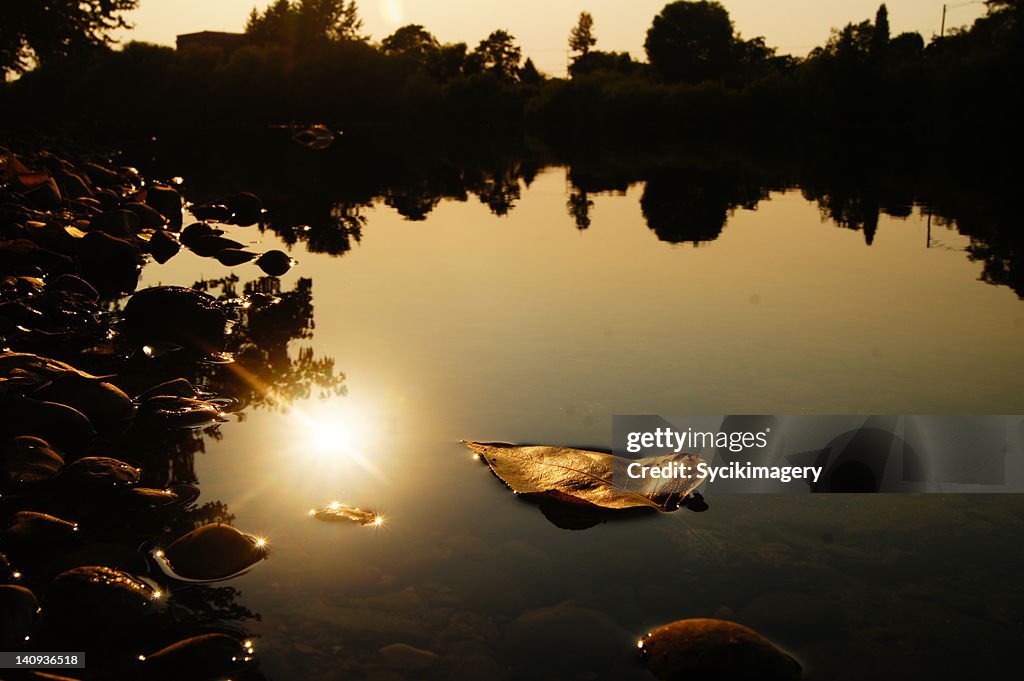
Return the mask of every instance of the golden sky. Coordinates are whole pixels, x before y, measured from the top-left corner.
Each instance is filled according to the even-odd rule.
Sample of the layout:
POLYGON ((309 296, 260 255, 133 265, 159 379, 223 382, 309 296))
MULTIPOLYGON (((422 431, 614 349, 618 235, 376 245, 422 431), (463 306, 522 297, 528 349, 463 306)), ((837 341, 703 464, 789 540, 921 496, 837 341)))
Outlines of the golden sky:
MULTIPOLYGON (((582 9, 593 13, 599 49, 630 52, 643 58, 643 38, 653 16, 666 4, 666 0, 514 0, 506 3, 489 0, 362 0, 359 4, 366 31, 377 41, 408 22, 423 24, 444 42, 466 41, 471 47, 495 28, 505 28, 513 34, 542 71, 558 75, 565 74, 567 34, 582 9)), ((830 28, 873 16, 880 0, 723 0, 739 32, 746 38, 762 35, 781 52, 802 55, 828 38, 830 28)), ((205 30, 240 31, 251 8, 267 6, 270 0, 141 0, 139 9, 129 16, 136 29, 119 37, 173 45, 176 34, 205 30)), ((938 32, 943 3, 939 0, 890 0, 887 4, 892 32, 918 31, 927 38, 938 32)), ((985 11, 981 1, 969 3, 951 2, 947 17, 947 28, 968 24, 985 11)))

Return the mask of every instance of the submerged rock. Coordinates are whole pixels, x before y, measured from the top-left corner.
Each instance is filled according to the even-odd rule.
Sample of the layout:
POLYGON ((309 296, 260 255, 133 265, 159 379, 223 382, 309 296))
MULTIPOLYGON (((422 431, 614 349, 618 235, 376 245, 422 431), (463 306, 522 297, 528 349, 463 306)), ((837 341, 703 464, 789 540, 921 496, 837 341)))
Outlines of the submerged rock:
POLYGON ((140 470, 120 460, 108 457, 85 457, 73 462, 66 467, 61 476, 62 482, 71 487, 73 491, 108 491, 135 486, 141 478, 140 470))
POLYGON ((753 630, 735 623, 716 619, 687 619, 668 624, 646 635, 638 644, 649 670, 661 681, 689 681, 694 678, 709 681, 747 681, 751 679, 762 681, 792 681, 800 678, 803 669, 796 660, 753 630))
POLYGON ((221 352, 225 347, 227 317, 215 299, 207 294, 183 287, 162 286, 142 290, 131 297, 124 309, 124 331, 130 343, 136 347, 156 343, 171 343, 192 349, 199 349, 208 352, 221 352))
POLYGON ((47 514, 31 511, 18 511, 0 536, 0 541, 5 552, 20 559, 34 559, 65 551, 77 545, 80 539, 77 524, 47 514))
POLYGON ((15 396, 9 396, 3 403, 0 413, 0 431, 10 436, 28 435, 38 437, 56 446, 63 451, 73 451, 90 443, 95 438, 95 432, 89 419, 79 411, 69 406, 57 403, 15 396))
POLYGON ((72 407, 85 415, 93 426, 102 431, 124 424, 135 416, 135 405, 121 389, 110 383, 93 378, 85 378, 78 376, 68 376, 32 393, 34 397, 72 407))
POLYGON ((24 587, 12 585, 0 585, 0 649, 7 651, 19 649, 25 644, 34 626, 39 608, 37 600, 33 592, 24 587))
POLYGON ((101 231, 115 237, 122 238, 131 238, 140 230, 141 222, 137 214, 124 208, 118 208, 103 212, 92 219, 89 224, 89 231, 101 231))
POLYGON ((2 457, 2 470, 5 483, 12 485, 28 484, 50 480, 56 477, 64 466, 64 459, 44 440, 30 436, 18 436, 4 447, 2 457))
POLYGON ((168 395, 161 395, 148 398, 140 406, 140 416, 145 422, 167 428, 200 428, 226 421, 224 414, 219 404, 193 398, 168 395))
POLYGON ((112 568, 92 565, 73 568, 58 575, 48 587, 44 600, 44 620, 48 628, 52 627, 71 636, 91 640, 99 638, 108 640, 112 636, 128 636, 137 634, 163 594, 146 582, 126 572, 112 568))
POLYGON ((174 574, 188 580, 209 581, 224 579, 242 572, 267 557, 268 551, 265 540, 243 533, 230 525, 215 523, 197 528, 176 540, 163 551, 163 555, 174 574))
POLYGON ((194 386, 185 378, 176 378, 159 384, 148 389, 137 395, 136 399, 141 402, 153 397, 172 396, 196 398, 198 393, 194 386))
POLYGON ((55 279, 47 283, 46 288, 50 291, 60 291, 72 294, 78 296, 87 301, 94 302, 98 300, 99 294, 93 286, 83 279, 75 275, 69 274, 62 274, 55 279))
POLYGON ((142 656, 142 668, 147 678, 160 679, 180 679, 185 669, 189 678, 194 681, 219 681, 235 672, 251 660, 254 653, 251 640, 242 641, 221 632, 192 637, 175 643, 149 655, 142 656))

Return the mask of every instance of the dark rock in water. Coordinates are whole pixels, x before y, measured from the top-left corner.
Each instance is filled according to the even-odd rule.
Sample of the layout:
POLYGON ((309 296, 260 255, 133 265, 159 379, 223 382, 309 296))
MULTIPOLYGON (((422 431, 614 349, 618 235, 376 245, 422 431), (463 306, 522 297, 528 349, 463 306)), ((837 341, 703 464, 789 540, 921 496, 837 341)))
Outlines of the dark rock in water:
POLYGON ((197 397, 198 393, 194 386, 187 379, 181 378, 177 378, 159 384, 148 389, 136 396, 136 399, 140 402, 144 401, 152 397, 165 396, 172 396, 193 398, 197 397))
POLYGON ((217 523, 203 526, 186 534, 175 541, 163 551, 163 555, 171 569, 176 575, 189 580, 206 581, 220 580, 238 574, 266 558, 268 553, 265 541, 243 533, 229 525, 217 523))
MULTIPOLYGON (((512 666, 513 678, 533 678, 537 660, 543 660, 545 677, 551 679, 620 679, 627 676, 623 671, 629 665, 631 652, 621 644, 628 640, 629 634, 605 613, 566 602, 553 606, 525 611, 505 627, 501 649, 502 655, 512 666)), ((490 598, 501 598, 499 593, 490 598)), ((518 611, 522 606, 513 606, 518 611)))
POLYGON ((78 640, 89 640, 103 639, 109 642, 111 636, 123 636, 129 638, 142 633, 162 594, 149 584, 124 571, 102 566, 81 566, 61 573, 50 584, 43 601, 44 622, 46 626, 78 640))
POLYGON ((167 223, 167 219, 159 212, 151 206, 140 202, 129 202, 122 205, 125 210, 131 211, 138 217, 141 228, 148 229, 163 228, 167 223))
POLYGON ((139 270, 139 251, 132 243, 109 235, 103 232, 90 232, 81 239, 79 258, 83 277, 101 291, 112 293, 125 293, 134 291, 138 284, 139 270))
POLYGON ((20 558, 32 559, 65 551, 79 544, 78 525, 51 515, 30 511, 18 511, 0 535, 0 541, 6 554, 20 558))
POLYGON ((93 286, 83 279, 75 275, 69 274, 62 274, 55 279, 47 283, 46 288, 49 291, 61 291, 79 296, 85 300, 91 302, 96 302, 99 298, 99 294, 93 286))
POLYGON ((10 441, 4 448, 1 459, 4 482, 8 485, 22 485, 51 480, 59 474, 64 465, 64 459, 44 440, 29 436, 19 436, 10 441))
POLYGON ((65 171, 54 174, 54 178, 57 183, 62 195, 67 198, 76 199, 92 196, 92 191, 85 182, 79 175, 65 171))
POLYGON ((284 252, 277 250, 273 250, 265 253, 256 260, 256 264, 267 274, 271 276, 282 276, 288 272, 295 263, 293 259, 284 252))
POLYGON ((152 679, 180 679, 183 670, 187 670, 188 678, 193 681, 218 681, 233 674, 253 657, 252 641, 240 641, 226 634, 212 633, 197 636, 180 641, 144 657, 142 668, 146 677, 152 679))
POLYGON ((262 215, 262 204, 259 198, 253 194, 246 192, 232 195, 226 198, 224 202, 232 214, 231 222, 244 226, 248 226, 257 223, 260 219, 262 215))
POLYGON ((7 651, 20 649, 28 639, 36 620, 39 607, 36 597, 29 589, 20 586, 8 585, 0 585, 0 649, 7 651))
POLYGON ((104 188, 96 191, 94 195, 104 210, 111 210, 120 206, 121 200, 117 193, 109 189, 104 188))
POLYGON ((735 623, 716 619, 688 619, 674 622, 646 635, 638 644, 649 670, 661 681, 688 681, 695 679, 722 681, 747 681, 751 679, 762 681, 792 681, 800 678, 803 669, 796 660, 753 630, 735 623))
POLYGON ((164 264, 177 254, 180 250, 181 246, 179 242, 176 238, 165 231, 156 231, 147 243, 147 251, 153 256, 155 261, 160 264, 164 264))
POLYGON ((126 490, 118 496, 118 501, 128 508, 137 509, 143 508, 156 509, 164 508, 176 504, 179 500, 179 496, 175 491, 168 489, 162 489, 136 487, 126 490))
POLYGON ((223 230, 215 228, 204 222, 197 222, 189 225, 182 230, 180 237, 181 242, 187 247, 196 240, 203 237, 214 236, 218 236, 223 234, 223 230))
POLYGON ((29 435, 40 438, 66 452, 75 451, 92 442, 95 436, 95 431, 87 417, 79 411, 66 405, 16 396, 8 396, 0 409, 0 431, 10 436, 29 435))
POLYGON ((214 255, 221 264, 231 267, 249 262, 256 258, 257 254, 235 248, 225 248, 214 255))
POLYGON ((125 571, 131 573, 142 573, 148 569, 146 556, 129 547, 119 544, 101 542, 89 544, 59 557, 53 566, 55 572, 59 573, 79 567, 90 566, 101 566, 125 571))
POLYGON ((193 216, 200 220, 208 220, 220 223, 225 223, 231 220, 232 212, 225 204, 208 203, 200 205, 194 206, 189 210, 193 216))
POLYGON ((41 247, 31 240, 20 238, 0 241, 0 272, 14 276, 27 275, 32 276, 43 272, 54 275, 71 271, 74 267, 73 261, 66 256, 41 247))
POLYGON ((109 491, 133 486, 137 484, 141 478, 140 470, 120 460, 108 457, 84 457, 69 464, 65 467, 60 480, 73 491, 109 491))
POLYGON ((226 316, 215 299, 207 294, 187 288, 166 286, 150 288, 140 291, 131 297, 124 309, 124 331, 131 344, 136 347, 154 343, 171 343, 188 348, 214 352, 223 352, 226 340, 226 316))
POLYGON ((97 187, 106 188, 123 185, 124 181, 120 175, 109 169, 94 163, 87 163, 82 166, 82 170, 86 173, 92 183, 97 187))
POLYGON ((56 183, 53 179, 50 179, 37 185, 26 191, 22 192, 23 199, 26 206, 34 209, 46 211, 59 209, 62 205, 63 201, 60 191, 56 183))
POLYGON ((124 239, 133 237, 139 230, 141 226, 140 218, 133 212, 122 208, 108 210, 93 218, 89 224, 89 231, 101 231, 112 236, 124 239))
POLYGON ((201 428, 225 421, 223 411, 219 405, 199 399, 169 395, 158 395, 147 399, 140 404, 139 411, 139 418, 144 422, 172 429, 181 428, 201 428))
POLYGON ((163 185, 153 185, 146 190, 146 203, 166 218, 170 224, 176 227, 182 224, 182 213, 183 201, 179 192, 174 188, 163 185))
POLYGON ((226 249, 239 249, 243 248, 243 244, 225 237, 214 235, 206 235, 190 238, 186 245, 191 250, 198 255, 205 257, 213 256, 226 249))
POLYGON ((135 406, 128 395, 112 384, 104 381, 74 376, 68 376, 60 380, 56 380, 33 393, 33 397, 69 406, 83 413, 98 431, 104 431, 123 426, 135 416, 135 406))

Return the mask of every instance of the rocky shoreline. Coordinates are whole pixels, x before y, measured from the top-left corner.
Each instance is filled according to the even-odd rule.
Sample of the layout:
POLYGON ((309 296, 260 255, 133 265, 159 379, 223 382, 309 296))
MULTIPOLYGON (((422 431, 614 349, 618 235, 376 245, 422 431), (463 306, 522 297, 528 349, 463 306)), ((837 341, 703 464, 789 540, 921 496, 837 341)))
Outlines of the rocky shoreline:
POLYGON ((88 650, 90 678, 180 678, 185 668, 190 678, 259 678, 252 641, 241 622, 254 616, 235 602, 236 590, 211 585, 245 572, 268 556, 265 540, 230 526, 231 516, 214 504, 195 505, 200 489, 172 473, 183 442, 195 442, 195 433, 214 430, 242 400, 216 391, 202 376, 235 360, 228 348, 232 336, 254 324, 273 324, 283 304, 274 287, 224 300, 192 288, 161 286, 138 290, 140 273, 147 261, 166 262, 184 247, 229 267, 253 261, 271 278, 285 274, 295 262, 281 250, 255 254, 224 234, 217 224, 256 226, 265 213, 258 197, 243 192, 206 205, 187 206, 176 178, 162 182, 143 177, 137 170, 91 159, 72 161, 47 152, 19 156, 0 148, 0 338, 0 433, 3 443, 0 459, 0 600, 3 604, 0 649, 11 651, 88 650), (199 221, 183 227, 186 206, 199 221))

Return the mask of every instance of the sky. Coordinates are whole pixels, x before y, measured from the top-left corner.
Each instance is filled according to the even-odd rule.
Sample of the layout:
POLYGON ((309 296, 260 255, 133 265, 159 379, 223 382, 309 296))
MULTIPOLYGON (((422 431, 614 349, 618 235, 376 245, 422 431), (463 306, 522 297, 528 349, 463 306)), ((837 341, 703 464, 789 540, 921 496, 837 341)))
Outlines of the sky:
MULTIPOLYGON (((642 59, 644 35, 653 18, 667 0, 513 0, 507 3, 490 0, 362 0, 358 2, 366 33, 378 41, 406 23, 422 24, 443 42, 466 42, 472 47, 497 27, 510 31, 542 72, 564 76, 567 62, 567 37, 581 10, 594 15, 598 50, 627 51, 642 59)), ((873 17, 880 0, 722 0, 740 34, 745 38, 763 36, 782 53, 801 56, 826 41, 832 27, 873 17)), ((173 45, 177 34, 204 30, 241 31, 252 7, 265 7, 271 0, 140 0, 139 8, 128 16, 135 29, 116 35, 123 40, 130 39, 173 45)), ((943 2, 939 0, 889 0, 887 4, 892 34, 917 30, 927 39, 939 32, 943 2)), ((982 2, 948 2, 946 29, 968 24, 986 11, 982 2)))

